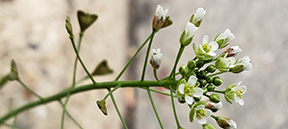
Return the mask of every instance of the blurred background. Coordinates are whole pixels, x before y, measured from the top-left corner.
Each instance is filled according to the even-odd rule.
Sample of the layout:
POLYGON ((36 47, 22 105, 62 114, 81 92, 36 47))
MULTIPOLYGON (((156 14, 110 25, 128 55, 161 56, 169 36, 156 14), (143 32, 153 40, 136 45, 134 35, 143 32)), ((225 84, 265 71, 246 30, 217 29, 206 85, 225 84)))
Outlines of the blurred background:
MULTIPOLYGON (((79 29, 76 14, 77 10, 98 14, 98 20, 85 32, 80 54, 89 70, 93 70, 103 59, 107 59, 110 67, 114 70, 115 74, 95 78, 98 82, 113 80, 140 45, 150 35, 152 19, 158 4, 162 5, 164 9, 169 9, 168 14, 174 22, 172 26, 161 30, 156 34, 152 48, 161 48, 163 55, 162 64, 158 72, 160 78, 167 76, 171 70, 179 47, 179 38, 188 20, 198 7, 202 7, 207 11, 202 23, 193 40, 196 44, 200 44, 204 35, 208 35, 211 39, 228 28, 237 37, 232 41, 230 46, 239 45, 243 52, 236 56, 240 58, 248 55, 252 61, 253 67, 251 71, 238 74, 232 74, 228 73, 221 76, 224 81, 222 88, 232 83, 242 81, 242 85, 247 85, 248 91, 244 96, 244 106, 235 103, 231 105, 223 100, 224 107, 215 114, 228 116, 237 122, 238 128, 243 129, 285 129, 288 125, 287 96, 288 64, 287 56, 288 28, 287 22, 288 18, 288 1, 280 0, 213 0, 183 0, 179 1, 167 0, 123 0, 119 1, 105 0, 43 0, 39 1, 33 0, 0 0, 0 78, 10 72, 10 62, 13 58, 17 63, 21 80, 39 94, 43 96, 49 96, 69 87, 72 82, 72 73, 75 56, 64 25, 66 16, 70 16, 77 41, 79 29)), ((107 100, 108 116, 104 116, 95 104, 95 100, 100 100, 107 94, 106 90, 86 92, 72 96, 66 108, 85 129, 123 129, 122 125, 110 99, 107 100)), ((123 88, 114 93, 119 107, 130 129, 158 129, 159 125, 153 111, 145 90, 139 89, 123 88)), ((16 122, 16 126, 23 129, 43 129, 60 128, 62 108, 58 102, 52 102, 19 114, 16 122)), ((0 117, 10 110, 37 99, 17 82, 10 82, 0 89, 0 117)), ((155 104, 165 129, 175 129, 176 126, 171 105, 170 97, 152 93, 155 104)), ((120 80, 133 80, 140 79, 145 51, 145 47, 120 80)), ((197 122, 189 123, 189 107, 180 104, 176 101, 177 112, 182 126, 186 128, 202 128, 197 122)), ((191 44, 185 50, 179 64, 185 64, 195 56, 191 44)), ((77 127, 67 115, 65 121, 65 129, 77 129, 77 127)), ((148 64, 146 78, 153 81, 152 68, 148 64)), ((79 65, 77 77, 81 78, 86 74, 79 65)), ((213 119, 209 119, 209 122, 219 128, 213 119)), ((13 118, 6 122, 11 124, 13 118)), ((89 80, 81 84, 91 83, 89 80)), ((0 128, 6 129, 5 125, 0 128)))

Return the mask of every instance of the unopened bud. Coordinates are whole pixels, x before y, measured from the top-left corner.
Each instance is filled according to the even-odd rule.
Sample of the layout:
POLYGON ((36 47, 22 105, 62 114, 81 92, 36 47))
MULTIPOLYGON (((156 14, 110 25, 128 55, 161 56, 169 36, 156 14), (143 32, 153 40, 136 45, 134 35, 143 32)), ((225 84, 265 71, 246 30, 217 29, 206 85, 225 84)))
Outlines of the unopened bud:
POLYGON ((212 94, 211 96, 210 94, 209 100, 212 102, 216 103, 220 102, 220 96, 217 94, 212 94))
POLYGON ((212 73, 216 71, 216 66, 214 65, 210 65, 206 67, 205 71, 210 72, 208 73, 212 73))
POLYGON ((67 31, 70 36, 73 36, 73 29, 71 23, 70 18, 71 17, 67 16, 65 22, 66 20, 65 26, 67 31))
POLYGON ((207 87, 207 90, 210 91, 214 91, 215 87, 213 84, 209 84, 207 87))
POLYGON ((222 83, 223 82, 221 78, 217 76, 218 77, 214 77, 213 80, 213 84, 216 86, 220 86, 222 83))
POLYGON ((194 60, 189 60, 187 66, 190 70, 194 70, 196 66, 196 61, 194 60))
POLYGON ((188 74, 189 70, 189 68, 185 65, 181 65, 179 68, 179 72, 182 76, 186 76, 188 74))
POLYGON ((152 49, 151 56, 152 54, 150 61, 150 63, 154 69, 159 69, 162 59, 162 56, 161 49, 158 48, 157 51, 154 49, 152 49))
MULTIPOLYGON (((155 14, 153 18, 152 24, 153 30, 154 28, 157 32, 160 28, 162 28, 164 24, 166 21, 167 13, 168 13, 168 9, 167 9, 164 11, 162 6, 160 5, 158 5, 156 9, 155 14)), ((170 21, 167 21, 166 25, 167 27, 167 24, 169 24, 170 21)))
POLYGON ((223 106, 222 102, 215 103, 213 102, 208 102, 208 104, 204 107, 209 109, 213 112, 215 112, 222 108, 223 106))
POLYGON ((11 62, 11 72, 9 74, 9 80, 14 81, 15 80, 19 80, 20 79, 18 73, 16 62, 13 60, 11 62))
POLYGON ((242 51, 239 46, 233 46, 229 48, 224 51, 223 53, 227 53, 227 57, 231 57, 236 56, 239 52, 243 52, 242 51))
POLYGON ((202 125, 203 129, 216 129, 213 125, 209 124, 204 124, 202 125))
POLYGON ((237 127, 237 126, 236 122, 227 117, 223 116, 217 117, 214 116, 214 117, 217 122, 219 126, 225 129, 236 129, 237 127))

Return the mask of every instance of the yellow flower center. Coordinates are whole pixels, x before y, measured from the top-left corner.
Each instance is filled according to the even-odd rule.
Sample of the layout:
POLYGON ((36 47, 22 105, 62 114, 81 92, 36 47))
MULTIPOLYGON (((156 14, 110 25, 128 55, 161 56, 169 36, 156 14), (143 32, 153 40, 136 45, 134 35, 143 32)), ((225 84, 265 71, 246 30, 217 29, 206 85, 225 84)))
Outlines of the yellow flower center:
POLYGON ((202 118, 205 116, 206 116, 206 111, 205 113, 204 109, 199 109, 201 110, 197 110, 196 113, 196 117, 201 119, 202 118))
POLYGON ((210 51, 212 46, 207 43, 205 43, 202 48, 203 48, 203 50, 207 53, 210 51))

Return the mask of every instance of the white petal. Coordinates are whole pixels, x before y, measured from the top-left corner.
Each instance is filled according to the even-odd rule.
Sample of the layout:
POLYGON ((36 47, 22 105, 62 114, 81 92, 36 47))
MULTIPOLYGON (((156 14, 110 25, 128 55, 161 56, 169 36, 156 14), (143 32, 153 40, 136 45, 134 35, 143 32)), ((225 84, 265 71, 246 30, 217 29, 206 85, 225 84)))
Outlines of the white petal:
POLYGON ((202 42, 203 46, 204 44, 208 43, 209 37, 208 35, 204 35, 203 38, 202 42))
POLYGON ((204 124, 208 122, 207 121, 206 117, 202 117, 201 119, 198 119, 198 121, 200 124, 204 124))
POLYGON ((202 19, 206 13, 206 10, 205 10, 201 7, 197 9, 195 14, 194 17, 196 17, 200 19, 202 19))
POLYGON ((197 27, 193 24, 188 21, 185 28, 186 36, 186 38, 191 38, 198 29, 198 27, 197 27))
POLYGON ((231 129, 236 129, 237 127, 237 125, 235 121, 231 120, 228 121, 231 127, 231 129))
POLYGON ((208 109, 204 109, 205 113, 206 113, 206 117, 208 117, 212 115, 212 111, 208 109))
POLYGON ((214 109, 219 109, 223 107, 223 106, 222 102, 219 102, 215 104, 213 108, 214 109))
POLYGON ((197 82, 197 78, 194 76, 190 76, 187 83, 188 85, 195 86, 196 82, 197 82))
POLYGON ((184 90, 185 84, 180 84, 178 89, 179 93, 184 94, 184 90))
POLYGON ((212 51, 209 51, 207 54, 214 57, 215 55, 216 57, 216 53, 212 51))
POLYGON ((243 85, 238 88, 244 92, 242 94, 246 93, 247 89, 247 87, 243 85))
POLYGON ((158 5, 156 9, 156 12, 155 13, 157 16, 162 14, 163 12, 163 7, 160 5, 158 5))
POLYGON ((214 42, 210 42, 208 45, 212 46, 211 47, 210 51, 216 51, 217 50, 219 46, 218 47, 218 43, 214 42))
POLYGON ((206 107, 204 105, 200 105, 196 107, 196 110, 203 109, 206 107))
POLYGON ((195 92, 194 94, 193 92, 193 96, 199 98, 197 97, 201 97, 203 94, 203 90, 200 88, 194 88, 195 92))
POLYGON ((185 99, 186 103, 188 103, 190 106, 193 102, 193 98, 187 95, 185 95, 185 99))
POLYGON ((231 53, 237 53, 242 52, 242 49, 238 46, 232 46, 231 49, 232 49, 231 53))

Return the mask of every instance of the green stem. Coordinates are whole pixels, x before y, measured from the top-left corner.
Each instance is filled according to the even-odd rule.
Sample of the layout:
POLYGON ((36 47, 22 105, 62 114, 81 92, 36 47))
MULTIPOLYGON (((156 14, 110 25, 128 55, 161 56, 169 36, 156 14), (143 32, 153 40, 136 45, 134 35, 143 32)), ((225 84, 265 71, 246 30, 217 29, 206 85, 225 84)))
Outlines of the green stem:
MULTIPOLYGON (((128 128, 125 122, 124 121, 124 120, 119 110, 114 97, 112 93, 111 92, 110 96, 114 106, 120 119, 122 123, 125 128, 125 129, 129 129, 128 128)), ((108 90, 110 93, 110 88, 108 90)), ((121 87, 121 84, 117 84, 120 85, 121 87)))
MULTIPOLYGON (((77 70, 78 58, 76 57, 74 62, 73 77, 72 84, 71 88, 74 88, 76 85, 76 74, 77 70)), ((70 94, 68 94, 63 107, 62 116, 61 121, 62 119, 61 125, 61 129, 65 128, 64 127, 64 119, 65 115, 66 107, 67 104, 69 99, 70 99, 70 94)), ((79 38, 77 49, 78 54, 79 53, 82 40, 83 34, 84 33, 80 32, 79 37, 79 38)))
MULTIPOLYGON (((63 108, 64 110, 65 108, 65 111, 72 121, 81 129, 83 129, 83 128, 72 116, 67 110, 65 106, 62 102, 61 100, 58 100, 61 105, 63 108)), ((61 121, 63 122, 64 120, 61 121)), ((63 119, 63 117, 61 118, 63 119)), ((61 122, 61 124, 62 124, 62 123, 61 122)), ((62 126, 61 127, 62 129, 62 126)))
POLYGON ((175 73, 177 65, 179 61, 184 50, 185 46, 181 44, 181 45, 178 52, 175 62, 174 66, 170 74, 169 79, 175 80, 175 73))
POLYGON ((122 75, 128 67, 132 61, 141 50, 146 44, 151 37, 152 36, 152 32, 150 35, 138 49, 134 55, 132 57, 121 71, 117 77, 116 77, 115 81, 119 80, 122 75))
POLYGON ((155 114, 157 118, 159 124, 161 128, 162 129, 163 129, 163 125, 162 124, 159 116, 154 103, 153 100, 150 90, 149 86, 148 88, 147 86, 147 91, 150 101, 151 104, 155 114))
POLYGON ((157 74, 157 70, 155 68, 153 71, 155 79, 161 84, 162 84, 160 80, 158 78, 157 74))
POLYGON ((211 74, 206 77, 210 77, 214 76, 224 73, 226 73, 221 71, 213 74, 211 74))
POLYGON ((151 36, 151 37, 147 50, 145 60, 143 67, 142 76, 141 77, 141 81, 143 81, 145 77, 146 68, 149 55, 152 43, 154 36, 156 31, 153 29, 151 36))
MULTIPOLYGON (((150 89, 150 91, 164 95, 169 96, 171 96, 171 94, 169 93, 162 92, 154 89, 150 89)), ((146 90, 148 89, 145 88, 139 87, 146 90)), ((178 96, 174 96, 172 97, 176 97, 178 96)))
POLYGON ((66 96, 69 94, 73 95, 74 94, 97 89, 104 89, 116 87, 117 85, 121 84, 121 87, 164 87, 170 85, 175 85, 179 82, 169 81, 164 81, 163 80, 162 85, 158 83, 160 82, 154 81, 113 81, 109 82, 105 82, 99 83, 101 82, 94 84, 90 84, 77 87, 71 88, 66 89, 58 93, 48 97, 44 98, 40 100, 34 101, 15 109, 0 117, 0 125, 6 120, 22 112, 37 106, 48 103, 54 101, 56 101, 66 96))
POLYGON ((225 94, 225 91, 223 91, 213 90, 212 92, 220 93, 225 94))
POLYGON ((173 95, 173 89, 171 85, 168 87, 170 88, 171 100, 173 110, 174 116, 177 126, 178 129, 181 128, 182 128, 179 122, 177 115, 175 106, 174 101, 174 97, 172 97, 173 95))
POLYGON ((108 97, 110 95, 116 90, 121 87, 121 84, 118 85, 106 95, 103 99, 104 100, 106 100, 108 97))
POLYGON ((43 100, 43 98, 32 90, 19 79, 17 81, 25 88, 37 97, 41 100, 42 98, 43 100))
POLYGON ((92 76, 87 69, 82 60, 78 52, 77 53, 77 49, 75 45, 74 38, 72 37, 70 37, 70 41, 71 40, 74 51, 76 53, 77 57, 81 64, 86 73, 89 77, 95 86, 96 83, 92 76))

